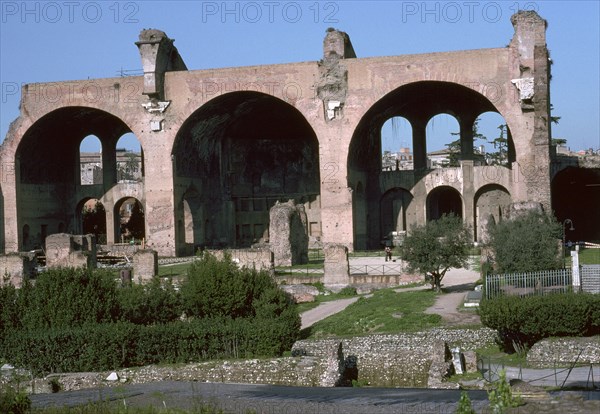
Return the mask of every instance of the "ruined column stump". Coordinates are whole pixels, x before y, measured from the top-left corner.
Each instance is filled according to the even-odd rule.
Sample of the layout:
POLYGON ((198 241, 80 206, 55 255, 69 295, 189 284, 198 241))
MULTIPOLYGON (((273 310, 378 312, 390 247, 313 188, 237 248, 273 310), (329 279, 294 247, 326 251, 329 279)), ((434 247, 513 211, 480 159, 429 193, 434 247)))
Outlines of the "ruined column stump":
POLYGON ((15 253, 0 256, 0 286, 11 285, 17 288, 22 287, 24 281, 31 277, 34 274, 36 262, 34 255, 30 255, 15 253))
POLYGON ((158 275, 158 254, 156 251, 149 249, 139 250, 133 255, 133 278, 139 283, 147 282, 153 278, 153 277, 158 275))
POLYGON ((350 284, 348 253, 348 248, 345 246, 340 244, 326 243, 323 248, 325 257, 324 262, 324 282, 325 286, 331 289, 340 289, 350 284))
POLYGON ((274 256, 274 262, 275 266, 289 266, 308 263, 308 239, 306 213, 303 205, 297 204, 292 200, 287 201, 289 202, 275 204, 270 211, 269 236, 269 244, 274 256))
POLYGON ((64 233, 57 233, 47 237, 45 242, 46 250, 46 265, 48 268, 65 267, 72 267, 97 268, 96 249, 96 239, 93 234, 81 235, 75 235, 64 233))

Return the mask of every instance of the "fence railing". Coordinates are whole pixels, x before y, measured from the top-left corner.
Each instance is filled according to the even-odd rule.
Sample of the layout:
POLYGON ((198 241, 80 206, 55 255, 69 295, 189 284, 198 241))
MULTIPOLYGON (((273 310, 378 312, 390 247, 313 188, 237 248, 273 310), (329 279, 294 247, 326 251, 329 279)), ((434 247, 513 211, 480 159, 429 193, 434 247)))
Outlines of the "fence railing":
POLYGON ((403 268, 402 264, 384 264, 380 265, 349 265, 349 271, 350 275, 399 275, 403 274, 403 268))
POLYGON ((515 295, 524 296, 543 295, 553 293, 564 293, 572 291, 572 273, 571 269, 560 269, 556 270, 550 270, 524 273, 502 274, 488 274, 485 278, 485 288, 486 298, 490 299, 502 295, 515 295))
POLYGON ((589 293, 600 293, 600 265, 582 265, 580 268, 580 273, 582 290, 589 293))
POLYGON ((295 266, 297 267, 275 268, 275 276, 292 276, 297 275, 318 276, 322 276, 324 272, 323 268, 305 267, 301 267, 295 266))
POLYGON ((573 276, 571 268, 522 273, 504 274, 488 274, 485 278, 485 293, 487 300, 502 295, 516 295, 523 296, 544 295, 552 293, 565 293, 580 290, 587 293, 600 293, 600 265, 581 265, 579 268, 580 280, 581 286, 573 286, 573 276))
POLYGON ((575 361, 571 362, 556 362, 540 361, 516 362, 508 365, 503 361, 498 358, 477 354, 477 368, 487 382, 494 382, 499 380, 501 371, 505 372, 507 380, 518 379, 537 386, 557 387, 561 388, 572 387, 591 389, 598 387, 600 380, 600 364, 596 363, 575 361))

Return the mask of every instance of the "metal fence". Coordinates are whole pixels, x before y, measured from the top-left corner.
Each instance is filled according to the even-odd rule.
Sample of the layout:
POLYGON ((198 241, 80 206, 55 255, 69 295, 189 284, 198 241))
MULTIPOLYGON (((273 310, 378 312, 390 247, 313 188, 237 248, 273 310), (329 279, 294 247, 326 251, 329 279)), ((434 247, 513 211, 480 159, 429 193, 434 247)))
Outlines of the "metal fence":
POLYGON ((349 265, 349 271, 350 275, 399 275, 403 274, 403 268, 402 264, 384 264, 380 265, 349 265))
POLYGON ((600 293, 600 265, 582 265, 580 268, 580 274, 581 280, 582 290, 589 293, 600 293))
POLYGON ((600 384, 600 364, 588 362, 555 362, 541 361, 515 362, 508 365, 502 360, 498 358, 477 354, 477 368, 487 382, 495 382, 499 380, 501 371, 504 371, 507 380, 518 379, 526 382, 532 385, 538 386, 566 388, 573 387, 589 389, 596 389, 600 384))
POLYGON ((572 273, 571 269, 559 269, 557 270, 552 270, 522 273, 504 274, 488 274, 485 279, 485 288, 486 298, 489 299, 502 295, 513 295, 526 296, 543 295, 553 293, 565 293, 573 290, 572 281, 572 273))

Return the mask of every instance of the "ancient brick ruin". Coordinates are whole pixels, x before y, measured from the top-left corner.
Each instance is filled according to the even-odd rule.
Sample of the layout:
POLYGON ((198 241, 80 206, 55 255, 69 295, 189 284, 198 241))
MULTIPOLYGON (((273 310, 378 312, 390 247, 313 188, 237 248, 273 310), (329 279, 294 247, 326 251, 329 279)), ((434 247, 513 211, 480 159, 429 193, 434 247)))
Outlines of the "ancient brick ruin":
MULTIPOLYGON (((333 29, 326 33, 320 61, 208 70, 189 70, 170 37, 160 30, 144 30, 136 43, 145 75, 138 76, 23 85, 20 116, 12 123, 1 149, 0 250, 6 254, 41 247, 48 236, 57 233, 82 234, 82 204, 95 198, 105 207, 106 245, 120 242, 119 212, 125 200, 137 200, 143 211, 146 246, 162 256, 191 255, 199 248, 248 248, 263 239, 273 239, 269 212, 274 203, 292 200, 304 207, 309 245, 343 245, 350 251, 379 248, 381 239, 391 231, 403 231, 453 210, 472 228, 474 241, 483 238, 483 223, 499 219, 511 203, 531 201, 569 215, 569 202, 550 196, 555 182, 565 186, 574 172, 558 162, 551 145, 549 102, 550 57, 546 44, 546 22, 534 12, 520 12, 511 17, 515 33, 508 46, 488 49, 368 58, 358 58, 347 34, 333 29), (426 124, 435 114, 452 113, 460 124, 460 166, 433 170, 426 166, 426 124), (508 163, 504 165, 476 165, 473 152, 473 124, 480 114, 491 111, 502 115, 508 127, 508 163), (381 125, 395 115, 406 118, 412 127, 413 169, 382 171, 381 125), (117 140, 125 133, 134 133, 142 146, 140 177, 123 182, 117 178, 117 140), (102 146, 102 177, 81 182, 79 162, 79 143, 90 134, 99 138, 102 146), (45 99, 51 87, 53 100, 45 99)), ((584 228, 600 233, 596 221, 584 228)), ((597 179, 598 167, 587 170, 597 179)))

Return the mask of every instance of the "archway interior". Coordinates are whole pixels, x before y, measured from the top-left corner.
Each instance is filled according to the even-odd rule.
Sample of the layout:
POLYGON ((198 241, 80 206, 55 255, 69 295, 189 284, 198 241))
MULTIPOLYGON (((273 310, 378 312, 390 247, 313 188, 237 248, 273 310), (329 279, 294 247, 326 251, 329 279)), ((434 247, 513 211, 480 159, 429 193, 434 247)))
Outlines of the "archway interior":
POLYGON ((409 229, 407 227, 411 220, 410 214, 412 214, 409 208, 413 198, 409 191, 401 188, 394 188, 383 195, 380 205, 381 213, 381 234, 385 237, 389 237, 391 232, 405 232, 409 229))
POLYGON ((214 99, 197 110, 184 124, 177 135, 173 153, 175 162, 175 196, 178 201, 177 221, 179 253, 189 252, 198 245, 246 247, 268 237, 269 210, 275 202, 292 199, 305 204, 309 229, 320 227, 318 141, 312 129, 300 113, 290 105, 276 98, 256 92, 234 92, 214 99))
POLYGON ((78 205, 76 213, 78 218, 77 223, 78 225, 75 232, 82 234, 94 234, 98 244, 106 244, 107 225, 106 220, 106 209, 100 200, 93 198, 89 198, 81 201, 78 205))
MULTIPOLYGON (((463 85, 438 81, 424 81, 407 84, 398 88, 386 95, 372 106, 358 124, 350 143, 348 161, 348 186, 355 189, 358 182, 363 183, 365 190, 362 194, 353 193, 354 248, 359 249, 379 248, 382 233, 389 219, 382 217, 382 195, 394 187, 406 188, 414 197, 409 210, 415 214, 408 226, 425 223, 426 195, 422 190, 415 191, 415 187, 421 179, 431 172, 433 166, 428 153, 433 146, 427 127, 432 118, 440 114, 454 118, 458 124, 456 135, 447 136, 448 144, 454 139, 458 141, 457 166, 463 160, 472 160, 475 165, 485 165, 485 160, 477 152, 474 126, 478 117, 482 114, 498 111, 486 97, 463 85), (410 141, 409 147, 413 162, 412 168, 394 168, 383 170, 383 155, 382 133, 386 134, 387 121, 399 117, 404 118, 410 125, 412 137, 404 137, 404 141, 410 141)), ((512 140, 507 130, 508 147, 512 147, 512 140)))
POLYGON ((95 135, 89 135, 81 141, 79 148, 80 172, 80 185, 90 185, 103 184, 102 143, 95 135))
POLYGON ((552 207, 557 220, 562 223, 566 241, 583 241, 600 243, 600 168, 587 168, 569 167, 557 173, 551 183, 552 207), (572 220, 572 231, 570 224, 565 220, 572 220))
POLYGON ((144 176, 144 164, 142 147, 134 133, 127 133, 120 137, 116 144, 115 152, 116 160, 116 178, 118 183, 141 182, 144 176))
POLYGON ((463 212, 462 199, 460 193, 452 187, 443 186, 436 188, 430 192, 427 198, 427 221, 437 220, 444 215, 453 215, 459 217, 463 217, 462 210, 463 212))
POLYGON ((475 226, 475 239, 479 242, 486 242, 488 239, 488 226, 493 223, 495 224, 500 222, 507 216, 507 212, 512 200, 509 192, 504 187, 494 184, 484 186, 478 190, 475 196, 475 216, 474 220, 475 226))
MULTIPOLYGON (((17 205, 18 217, 18 227, 29 226, 29 245, 42 245, 45 237, 61 230, 74 233, 80 230, 77 205, 79 200, 86 198, 100 199, 116 182, 116 175, 106 173, 117 163, 114 155, 109 152, 119 138, 130 130, 125 123, 113 115, 97 109, 85 107, 64 107, 51 112, 38 120, 26 131, 16 151, 16 158, 19 174, 17 205), (102 182, 91 185, 82 185, 80 152, 82 141, 89 136, 96 136, 102 146, 102 182)), ((24 248, 22 234, 19 241, 19 249, 24 248)))
POLYGON ((125 243, 140 244, 144 240, 146 235, 145 230, 145 217, 144 208, 141 202, 135 198, 131 197, 126 197, 116 202, 114 211, 115 217, 115 243, 125 243))

